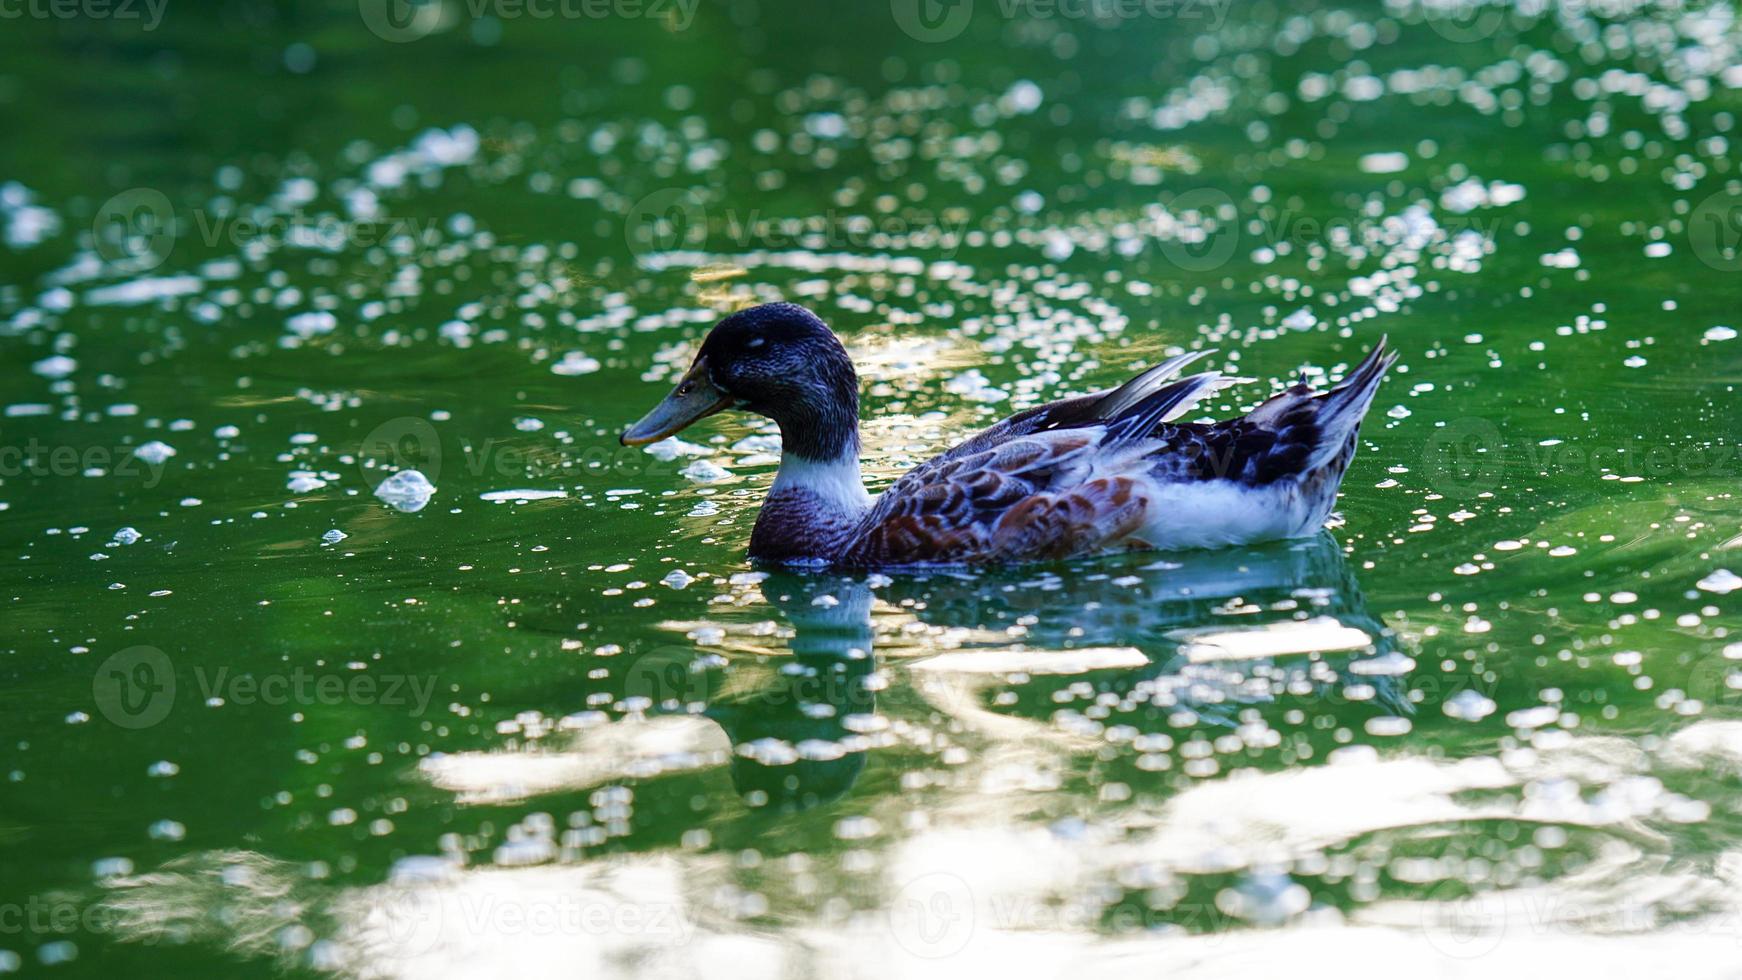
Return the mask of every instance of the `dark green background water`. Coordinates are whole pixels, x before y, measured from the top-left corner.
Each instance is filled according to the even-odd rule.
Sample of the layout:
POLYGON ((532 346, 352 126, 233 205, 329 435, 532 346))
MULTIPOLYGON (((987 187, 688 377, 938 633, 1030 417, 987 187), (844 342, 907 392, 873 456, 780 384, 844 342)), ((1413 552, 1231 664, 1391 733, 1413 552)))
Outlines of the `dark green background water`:
POLYGON ((1522 973, 1726 975, 1738 952, 1742 651, 1734 630, 1742 527, 1737 446, 1742 198, 1732 147, 1742 79, 1731 7, 1354 7, 795 3, 433 7, 404 22, 372 4, 167 3, 159 22, 9 6, 0 30, 0 359, 0 571, 7 637, 0 645, 0 969, 52 975, 876 975, 1002 970, 1012 973, 1522 973), (775 460, 767 432, 743 417, 706 422, 671 461, 616 446, 721 311, 778 297, 810 304, 846 339, 865 376, 867 471, 877 485, 980 426, 1037 401, 1114 384, 1173 350, 1218 346, 1217 365, 1260 380, 1224 394, 1211 415, 1241 411, 1301 371, 1328 383, 1386 333, 1403 357, 1372 410, 1331 537, 1223 554, 1139 556, 988 574, 842 578, 753 574, 741 556, 775 460), (371 491, 399 468, 424 472, 438 492, 415 514, 389 508, 371 491))

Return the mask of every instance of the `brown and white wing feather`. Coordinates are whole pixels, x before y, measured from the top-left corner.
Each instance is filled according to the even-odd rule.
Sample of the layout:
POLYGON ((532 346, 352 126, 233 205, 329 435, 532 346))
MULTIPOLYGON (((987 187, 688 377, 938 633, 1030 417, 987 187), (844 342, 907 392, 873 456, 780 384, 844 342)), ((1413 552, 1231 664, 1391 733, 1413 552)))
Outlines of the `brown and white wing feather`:
POLYGON ((882 494, 867 517, 852 548, 855 559, 868 563, 899 564, 981 561, 991 553, 1000 521, 1058 482, 1073 483, 1080 479, 1075 474, 1091 465, 1100 432, 1068 430, 1022 436, 980 451, 943 457, 913 470, 882 494))
POLYGON ((880 497, 850 547, 850 561, 884 565, 1045 559, 1083 554, 1115 546, 1142 528, 1153 484, 1148 454, 1155 429, 1231 381, 1213 372, 1164 383, 1201 353, 1173 358, 1113 391, 1054 403, 1014 416, 903 476, 880 497))
POLYGON ((1108 452, 1104 425, 1035 433, 1003 443, 995 448, 934 463, 909 474, 882 495, 850 548, 854 562, 883 564, 962 563, 1060 558, 1104 549, 1137 531, 1147 510, 1142 452, 1129 450, 1108 452))

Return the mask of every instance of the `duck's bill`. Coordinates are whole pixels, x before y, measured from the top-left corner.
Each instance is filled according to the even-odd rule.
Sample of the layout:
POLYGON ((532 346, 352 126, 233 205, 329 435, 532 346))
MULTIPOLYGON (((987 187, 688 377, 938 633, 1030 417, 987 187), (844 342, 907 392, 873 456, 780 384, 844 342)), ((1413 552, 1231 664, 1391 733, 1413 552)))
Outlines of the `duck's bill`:
POLYGON ((627 446, 638 446, 654 443, 676 434, 699 420, 729 407, 734 400, 711 384, 702 371, 693 368, 656 407, 622 434, 621 443, 627 446))

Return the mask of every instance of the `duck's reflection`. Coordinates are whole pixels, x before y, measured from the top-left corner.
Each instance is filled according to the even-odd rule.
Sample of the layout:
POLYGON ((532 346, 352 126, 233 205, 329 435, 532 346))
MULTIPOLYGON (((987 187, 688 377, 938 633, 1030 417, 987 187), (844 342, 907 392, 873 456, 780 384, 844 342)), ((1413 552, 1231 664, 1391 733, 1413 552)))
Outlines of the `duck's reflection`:
POLYGON ((691 972, 723 946, 686 946, 692 928, 708 941, 743 928, 737 916, 714 920, 720 895, 772 892, 735 860, 736 845, 692 851, 610 847, 611 824, 592 815, 631 799, 621 784, 637 780, 635 803, 677 799, 718 798, 703 781, 729 779, 755 816, 725 805, 696 824, 725 838, 815 828, 786 814, 822 810, 836 833, 895 827, 912 799, 865 775, 882 763, 928 791, 925 821, 869 844, 897 887, 942 876, 1006 907, 1048 907, 1083 881, 1116 881, 1130 867, 1183 875, 1293 838, 1304 852, 1381 827, 1437 824, 1507 811, 1463 807, 1456 793, 1513 785, 1499 762, 1442 766, 1418 757, 1368 765, 1286 766, 1239 780, 1196 778, 1182 790, 1157 780, 1152 798, 1121 815, 1110 802, 1106 824, 1121 831, 1090 846, 1030 825, 1038 789, 1084 794, 1151 771, 1136 761, 1105 781, 1111 730, 1129 728, 1125 742, 1193 739, 1203 726, 1233 725, 1272 702, 1285 713, 1314 697, 1385 701, 1407 711, 1391 636, 1369 612, 1336 542, 1328 537, 1243 551, 1117 559, 1046 569, 894 576, 782 573, 743 577, 717 595, 707 622, 669 625, 707 641, 663 646, 617 667, 619 711, 578 711, 523 744, 426 757, 421 774, 463 803, 489 805, 605 787, 586 818, 561 829, 542 811, 509 829, 486 862, 450 852, 404 858, 382 883, 347 889, 326 904, 338 933, 310 951, 263 938, 297 934, 290 865, 226 853, 116 886, 110 900, 135 940, 169 934, 154 923, 205 922, 213 887, 259 882, 265 900, 244 905, 246 947, 215 927, 210 934, 249 954, 306 957, 325 971, 357 976, 469 975, 505 969, 606 975, 615 964, 634 963, 640 972, 691 972), (499 924, 577 907, 635 911, 637 930, 561 926, 537 936, 499 924), (866 821, 835 820, 824 808, 855 790, 853 807, 866 821), (1039 847, 1049 860, 1005 876, 1039 847))
POLYGON ((1337 542, 1327 532, 1313 539, 1261 547, 1043 569, 858 576, 777 571, 760 582, 760 593, 793 630, 786 646, 793 657, 765 683, 712 699, 704 714, 720 724, 733 744, 732 776, 737 789, 750 803, 788 809, 814 806, 841 797, 866 766, 867 729, 875 716, 876 640, 885 639, 886 658, 948 700, 949 711, 984 718, 987 688, 1026 688, 1028 697, 1005 696, 1014 713, 1027 703, 1051 713, 1063 689, 1092 678, 1092 694, 1111 696, 1126 706, 1167 712, 1179 723, 1235 724, 1238 709, 1291 697, 1366 699, 1397 715, 1412 710, 1400 678, 1413 664, 1395 652, 1393 637, 1369 611, 1337 542), (880 623, 878 609, 895 612, 893 623, 880 623))
POLYGON ((864 581, 838 576, 784 574, 762 581, 761 591, 795 629, 788 646, 793 657, 766 684, 714 697, 703 713, 722 727, 734 746, 730 772, 735 789, 749 804, 784 811, 807 809, 845 795, 863 771, 869 746, 862 732, 874 720, 876 678, 873 653, 872 594, 864 581))
POLYGON ((912 612, 929 625, 980 630, 999 630, 1033 647, 1121 644, 1147 645, 1166 640, 1179 631, 1243 620, 1286 621, 1296 610, 1340 619, 1378 639, 1383 633, 1379 623, 1365 612, 1359 588, 1336 540, 1325 531, 1314 538, 1251 547, 1167 555, 1144 554, 1061 567, 920 575, 878 581, 878 597, 912 612))
POLYGON ((1075 752, 1074 733, 1124 722, 1150 730, 1237 726, 1242 712, 1280 703, 1363 701, 1392 716, 1411 712, 1402 677, 1414 664, 1393 649, 1393 637, 1370 612, 1337 542, 1326 534, 1310 540, 1219 552, 1133 556, 1051 568, 858 576, 787 571, 740 577, 703 622, 671 622, 668 628, 706 641, 669 645, 623 663, 623 713, 581 712, 563 720, 535 752, 518 749, 432 756, 421 767, 426 776, 467 803, 498 802, 634 778, 726 769, 738 794, 753 807, 784 813, 824 805, 846 794, 867 768, 868 755, 894 743, 890 728, 929 729, 937 722, 978 746, 980 762, 1019 742, 1046 753, 1075 752))

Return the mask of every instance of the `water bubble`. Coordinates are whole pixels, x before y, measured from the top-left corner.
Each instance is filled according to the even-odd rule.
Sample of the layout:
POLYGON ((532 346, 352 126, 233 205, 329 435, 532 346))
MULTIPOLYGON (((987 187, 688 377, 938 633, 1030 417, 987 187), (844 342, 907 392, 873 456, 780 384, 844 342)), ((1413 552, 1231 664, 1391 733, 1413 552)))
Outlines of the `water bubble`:
POLYGON ((1448 716, 1458 720, 1474 722, 1479 721, 1494 713, 1497 707, 1494 701, 1474 689, 1465 688, 1446 700, 1442 705, 1443 712, 1448 716))
POLYGON ((414 513, 423 509, 436 492, 436 487, 418 470, 400 470, 384 480, 375 488, 375 496, 390 507, 405 513, 414 513))

